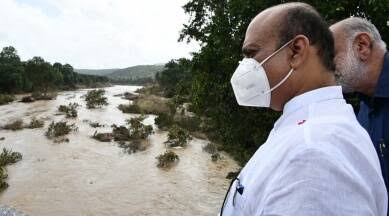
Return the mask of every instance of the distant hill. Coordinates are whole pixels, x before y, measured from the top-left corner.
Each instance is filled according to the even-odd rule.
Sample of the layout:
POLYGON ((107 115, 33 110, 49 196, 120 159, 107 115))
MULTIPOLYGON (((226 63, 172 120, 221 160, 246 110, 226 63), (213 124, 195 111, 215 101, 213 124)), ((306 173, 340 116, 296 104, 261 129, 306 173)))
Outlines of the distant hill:
POLYGON ((117 70, 120 70, 118 69, 75 69, 75 72, 82 74, 91 75, 96 75, 105 76, 117 70))
POLYGON ((163 70, 164 69, 164 65, 137 65, 139 66, 128 67, 130 68, 121 69, 114 71, 106 76, 114 80, 126 79, 130 79, 134 80, 144 78, 154 78, 157 72, 159 72, 163 70))
POLYGON ((155 65, 140 65, 126 68, 122 69, 103 69, 99 70, 87 69, 75 69, 75 71, 82 74, 95 75, 99 75, 108 77, 109 79, 113 81, 126 80, 132 80, 132 81, 148 79, 154 79, 157 72, 161 72, 164 68, 164 64, 157 64, 155 65))

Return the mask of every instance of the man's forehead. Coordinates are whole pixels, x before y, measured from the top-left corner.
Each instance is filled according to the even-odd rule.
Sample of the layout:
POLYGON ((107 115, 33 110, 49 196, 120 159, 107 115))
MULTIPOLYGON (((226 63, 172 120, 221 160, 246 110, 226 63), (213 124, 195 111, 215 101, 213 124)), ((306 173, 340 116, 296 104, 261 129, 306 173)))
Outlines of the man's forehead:
POLYGON ((275 40, 274 26, 277 25, 277 18, 271 10, 268 10, 263 12, 256 16, 250 24, 246 32, 245 40, 243 46, 243 47, 252 46, 250 47, 260 46, 264 46, 270 43, 275 40))

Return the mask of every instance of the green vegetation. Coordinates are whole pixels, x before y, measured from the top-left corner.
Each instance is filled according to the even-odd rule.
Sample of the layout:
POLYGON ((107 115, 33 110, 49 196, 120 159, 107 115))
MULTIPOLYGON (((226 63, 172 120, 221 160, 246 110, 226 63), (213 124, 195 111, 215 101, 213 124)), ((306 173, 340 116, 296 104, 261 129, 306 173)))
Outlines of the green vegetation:
POLYGON ((44 121, 37 119, 34 117, 33 117, 30 122, 26 127, 27 128, 31 129, 38 128, 42 128, 44 125, 44 121))
POLYGON ((156 119, 155 117, 155 123, 158 127, 158 128, 162 130, 166 130, 171 126, 173 125, 174 121, 172 116, 168 114, 164 113, 160 113, 156 119))
POLYGON ((66 106, 67 105, 61 105, 58 107, 58 111, 66 115, 66 118, 76 118, 78 116, 77 109, 80 105, 77 103, 70 103, 66 106))
POLYGON ((137 114, 142 113, 142 112, 139 106, 135 104, 130 104, 126 105, 124 104, 120 104, 118 107, 118 109, 122 111, 124 113, 132 113, 137 114))
POLYGON ((166 168, 170 167, 179 160, 179 158, 177 154, 172 151, 166 151, 165 153, 158 156, 156 158, 158 162, 157 167, 162 168, 166 168))
MULTIPOLYGON (((259 109, 239 106, 236 101, 230 83, 231 77, 242 57, 241 48, 247 27, 251 21, 260 11, 286 1, 255 1, 243 0, 227 1, 205 0, 190 0, 184 7, 185 12, 190 16, 189 21, 181 31, 180 40, 185 40, 189 42, 193 40, 200 42, 201 46, 200 50, 193 54, 193 59, 183 59, 173 60, 165 65, 165 69, 156 75, 157 84, 153 87, 148 87, 143 92, 158 94, 163 90, 164 96, 172 99, 178 96, 191 104, 190 108, 192 112, 200 118, 192 122, 194 127, 188 126, 184 128, 206 133, 213 143, 220 143, 220 149, 228 152, 243 166, 261 144, 265 142, 274 123, 281 114, 267 109, 259 109)), ((314 6, 330 23, 355 15, 368 18, 377 26, 384 40, 389 41, 389 28, 387 28, 387 19, 383 19, 389 10, 389 5, 386 0, 368 1, 304 1, 314 6)), ((165 128, 172 124, 171 119, 178 124, 180 115, 170 113, 171 116, 161 115, 155 120, 159 128, 165 128)), ((354 97, 349 97, 353 105, 358 104, 354 97)), ((185 102, 177 101, 180 106, 185 102)), ((179 110, 179 106, 173 106, 179 110)))
POLYGON ((183 147, 187 145, 188 141, 192 139, 190 135, 189 136, 189 132, 182 128, 176 125, 174 125, 169 129, 168 136, 168 140, 164 143, 169 147, 176 147, 178 146, 183 147))
POLYGON ((138 116, 140 117, 136 117, 126 120, 126 122, 129 126, 130 125, 129 131, 130 133, 130 139, 134 140, 145 139, 150 135, 153 133, 153 129, 152 125, 145 125, 141 122, 146 118, 143 116, 138 116))
POLYGON ((58 137, 66 135, 73 131, 76 131, 78 128, 74 125, 76 124, 69 124, 65 121, 55 122, 54 121, 49 125, 48 129, 45 134, 49 139, 58 137))
POLYGON ((7 104, 14 101, 15 99, 16 98, 12 95, 4 94, 0 94, 0 105, 1 105, 7 104))
MULTIPOLYGON (((68 64, 63 65, 59 63, 52 64, 39 57, 34 57, 26 62, 22 62, 19 57, 15 48, 11 46, 4 47, 0 53, 0 93, 9 93, 32 92, 38 91, 46 93, 54 90, 73 89, 79 86, 92 86, 97 84, 95 83, 107 83, 109 78, 98 76, 86 75, 75 73, 73 67, 68 64)), ((48 98, 44 94, 42 99, 48 98)), ((23 101, 28 101, 27 98, 23 101)), ((0 102, 2 101, 0 95, 0 102)))
POLYGON ((8 177, 6 169, 6 166, 9 165, 19 162, 21 159, 22 161, 22 154, 18 152, 13 152, 12 150, 8 150, 4 148, 1 154, 0 155, 0 192, 3 192, 9 186, 6 180, 8 177))
POLYGON ((24 128, 23 125, 23 120, 17 119, 19 120, 14 120, 9 122, 3 126, 3 129, 8 130, 16 131, 17 130, 22 130, 24 128))
POLYGON ((98 133, 96 130, 94 134, 92 137, 93 138, 101 142, 111 142, 113 138, 113 137, 112 133, 98 133))
POLYGON ((112 133, 99 133, 96 131, 92 137, 97 140, 104 142, 109 142, 113 140, 119 143, 119 147, 124 148, 124 151, 130 154, 139 151, 144 151, 147 147, 149 143, 146 139, 153 133, 153 127, 150 125, 145 125, 141 122, 145 119, 144 115, 126 120, 126 122, 129 127, 123 126, 112 125, 112 133))
POLYGON ((145 114, 156 114, 156 115, 164 113, 170 112, 170 110, 166 99, 153 95, 143 95, 133 100, 135 101, 131 104, 122 104, 118 106, 118 109, 122 111, 124 113, 145 114))
POLYGON ((103 89, 97 89, 99 90, 94 90, 88 91, 86 95, 85 96, 85 100, 87 104, 86 104, 88 109, 92 109, 94 108, 103 106, 108 105, 107 99, 108 98, 104 96, 105 92, 105 90, 103 89))

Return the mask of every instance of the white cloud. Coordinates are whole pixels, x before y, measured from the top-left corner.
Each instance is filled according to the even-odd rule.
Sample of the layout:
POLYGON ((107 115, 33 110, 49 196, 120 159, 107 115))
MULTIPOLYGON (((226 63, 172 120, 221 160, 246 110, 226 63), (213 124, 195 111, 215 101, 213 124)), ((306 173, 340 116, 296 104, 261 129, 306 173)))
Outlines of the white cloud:
POLYGON ((181 7, 188 0, 170 0, 166 1, 158 0, 32 0, 0 0, 0 47, 12 45, 17 49, 22 59, 26 60, 34 56, 40 56, 51 62, 69 63, 77 68, 118 68, 141 64, 163 63, 173 58, 189 57, 189 53, 198 49, 198 44, 177 43, 179 32, 188 18, 181 7))

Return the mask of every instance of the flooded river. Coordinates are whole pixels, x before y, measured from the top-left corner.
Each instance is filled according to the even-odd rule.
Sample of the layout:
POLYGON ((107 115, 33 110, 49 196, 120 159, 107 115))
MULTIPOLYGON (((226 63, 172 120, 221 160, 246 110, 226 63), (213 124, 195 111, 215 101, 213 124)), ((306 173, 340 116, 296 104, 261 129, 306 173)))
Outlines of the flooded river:
MULTIPOLYGON (((25 129, 17 132, 0 130, 0 137, 6 137, 0 143, 0 147, 6 147, 23 154, 23 159, 16 164, 7 167, 9 177, 7 181, 10 186, 0 196, 0 203, 11 206, 28 215, 162 215, 170 216, 196 215, 216 215, 220 207, 229 183, 225 177, 229 171, 236 171, 237 167, 236 163, 224 155, 222 160, 215 163, 211 161, 211 156, 201 150, 207 140, 192 139, 186 148, 173 150, 179 155, 180 159, 177 165, 167 170, 157 168, 155 157, 164 152, 167 133, 156 129, 156 133, 150 136, 150 147, 145 151, 129 155, 114 143, 102 143, 90 138, 95 131, 104 132, 111 131, 110 124, 124 124, 125 120, 135 115, 121 113, 116 107, 129 101, 113 96, 127 91, 133 92, 139 87, 127 86, 114 86, 106 89, 109 105, 101 109, 87 110, 85 104, 81 96, 85 94, 86 90, 71 91, 59 93, 57 99, 52 101, 40 101, 28 104, 15 102, 8 105, 0 106, 0 124, 4 124, 10 120, 21 118, 27 123, 33 117, 45 119, 45 127, 38 129, 25 129), (78 118, 68 121, 78 126, 78 132, 71 133, 68 137, 70 141, 56 144, 46 138, 44 134, 50 122, 64 120, 65 116, 55 115, 59 105, 66 105, 70 102, 76 102, 82 105, 78 110, 78 118), (103 128, 93 128, 84 120, 89 120, 107 125, 103 128)), ((145 124, 153 124, 155 116, 147 116, 145 124)))

